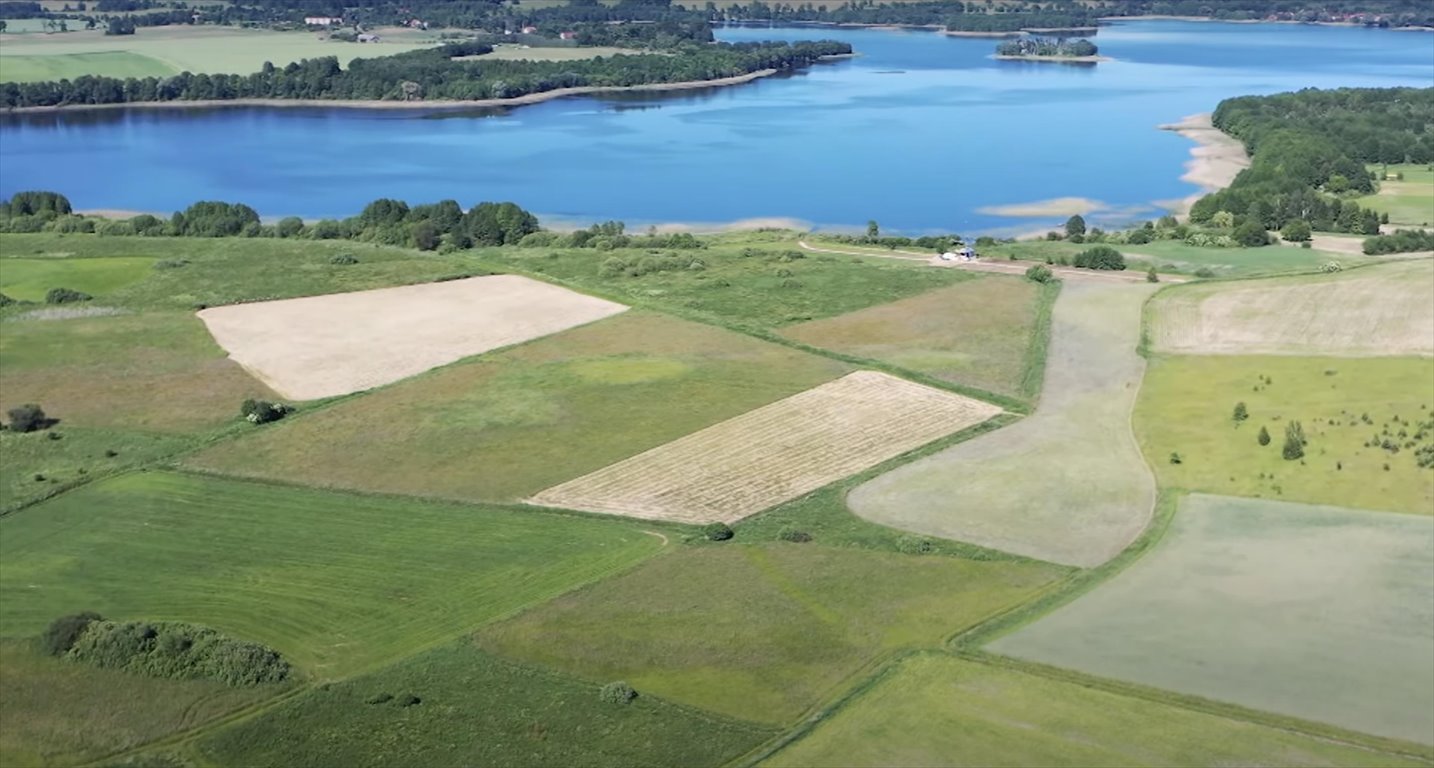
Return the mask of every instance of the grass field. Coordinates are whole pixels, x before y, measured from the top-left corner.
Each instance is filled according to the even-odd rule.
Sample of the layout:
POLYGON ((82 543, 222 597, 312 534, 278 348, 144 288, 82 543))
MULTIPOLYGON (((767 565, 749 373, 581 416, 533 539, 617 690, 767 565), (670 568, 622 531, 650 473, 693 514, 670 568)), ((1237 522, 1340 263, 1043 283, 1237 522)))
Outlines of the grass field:
POLYGON ((641 691, 735 717, 776 724, 787 723, 849 681, 849 677, 885 651, 938 646, 944 638, 1028 596, 1064 573, 1059 568, 1028 562, 977 562, 939 556, 899 555, 798 543, 690 548, 652 560, 642 568, 570 594, 509 621, 478 632, 479 645, 498 654, 557 668, 596 682, 623 678, 641 691))
POLYGON ((871 371, 859 371, 683 437, 538 494, 531 501, 550 506, 693 523, 732 522, 814 490, 998 415, 1001 409, 987 403, 871 371))
POLYGON ((39 302, 44 300, 47 290, 61 287, 88 293, 103 300, 118 289, 142 280, 150 274, 154 259, 145 257, 89 258, 6 258, 0 262, 0 292, 18 300, 39 302))
POLYGON ((142 473, 95 483, 0 520, 0 594, 0 630, 6 638, 34 636, 57 615, 93 609, 108 617, 189 621, 271 646, 319 679, 342 677, 444 641, 478 625, 635 563, 661 547, 657 538, 621 522, 333 494, 313 490, 159 473, 142 473))
POLYGON ((1427 164, 1407 164, 1385 166, 1381 165, 1372 165, 1368 168, 1375 173, 1386 173, 1392 176, 1398 173, 1404 173, 1403 181, 1391 179, 1380 181, 1378 193, 1355 199, 1360 205, 1389 215, 1389 223, 1396 225, 1402 224, 1425 226, 1434 225, 1434 166, 1427 164))
POLYGON ((770 730, 685 709, 644 694, 625 706, 600 701, 599 686, 498 660, 463 642, 430 651, 373 674, 309 692, 262 715, 205 738, 197 747, 207 762, 254 767, 299 765, 337 768, 475 765, 571 766, 717 766, 742 753, 771 735, 770 730), (404 708, 396 701, 368 703, 380 694, 418 696, 422 703, 404 708))
POLYGON ((192 446, 193 438, 172 434, 74 427, 63 423, 47 431, 23 434, 0 430, 0 514, 5 514, 22 505, 53 495, 79 483, 99 478, 111 473, 140 466, 175 454, 192 446), (49 439, 51 432, 61 435, 60 439, 49 439))
POLYGON ((1394 738, 1434 745, 1434 581, 1434 522, 1431 518, 1196 494, 1183 500, 1169 531, 1152 552, 1096 590, 988 647, 996 652, 1394 738))
POLYGON ((1434 355, 1434 260, 1422 259, 1371 266, 1343 273, 1178 286, 1162 292, 1150 305, 1150 336, 1154 350, 1190 354, 1229 354, 1382 355, 1413 354, 1434 355))
POLYGON ((218 445, 190 459, 192 465, 226 473, 289 479, 317 485, 473 500, 514 501, 849 372, 841 363, 719 329, 656 314, 633 311, 593 324, 477 358, 273 426, 243 439, 218 445))
POLYGON ((877 360, 948 381, 1011 396, 1031 398, 1039 391, 1039 377, 1027 378, 1029 346, 1041 312, 1041 301, 1053 301, 1055 290, 1043 291, 1026 279, 992 275, 849 313, 785 327, 781 334, 797 341, 855 356, 877 360))
POLYGON ((280 67, 300 59, 334 56, 344 65, 354 58, 383 56, 428 47, 434 43, 391 40, 367 44, 332 42, 310 32, 279 32, 232 27, 186 26, 142 27, 133 36, 106 36, 101 29, 52 35, 7 35, 0 56, 0 81, 20 82, 79 77, 86 74, 118 77, 167 76, 182 72, 247 74, 257 72, 266 60, 280 67))
POLYGON ((278 693, 280 686, 232 687, 219 682, 204 680, 179 681, 144 677, 43 656, 29 640, 0 640, 0 763, 9 766, 36 766, 81 764, 177 732, 278 693))
POLYGON ((957 445, 898 468, 855 488, 847 498, 852 510, 868 520, 923 534, 945 537, 1059 563, 1091 567, 1111 558, 1135 538, 1149 519, 1154 498, 1153 482, 1130 432, 1130 415, 1145 363, 1136 353, 1141 305, 1152 289, 1144 284, 1072 283, 1064 286, 1054 308, 1051 343, 1042 398, 1035 414, 1008 428, 957 445))
MULTIPOLYGON (((1332 261, 1337 261, 1346 266, 1368 263, 1374 259, 1349 254, 1285 246, 1268 246, 1261 248, 1206 248, 1190 246, 1178 241, 1169 240, 1137 245, 1112 245, 1125 255, 1132 269, 1145 269, 1152 265, 1160 272, 1175 271, 1191 273, 1203 267, 1208 268, 1220 276, 1247 276, 1313 270, 1332 261)), ((1019 259, 1041 261, 1046 258, 1071 257, 1093 245, 1059 241, 1039 241, 1033 240, 993 246, 983 250, 983 255, 1000 259, 1012 255, 1019 259)))
POLYGON ((932 653, 908 659, 870 690, 852 701, 808 735, 763 763, 768 766, 825 766, 851 768, 862 766, 1204 766, 1265 765, 1363 768, 1367 766, 1418 766, 1422 761, 1383 754, 1265 726, 1247 723, 1000 667, 932 653))
POLYGON ((1416 446, 1434 444, 1434 362, 1426 358, 1360 359, 1226 356, 1157 358, 1152 360, 1136 409, 1135 423, 1142 448, 1155 468, 1162 486, 1225 494, 1426 514, 1434 513, 1434 470, 1416 466, 1416 446), (1289 462, 1281 457, 1286 422, 1300 420, 1308 443, 1303 460, 1289 462), (1231 416, 1238 402, 1246 402, 1249 419, 1237 425, 1231 416), (1366 444, 1376 436, 1400 447, 1397 453, 1366 444), (1260 446, 1256 438, 1262 426, 1271 434, 1270 445, 1260 446), (1169 462, 1171 453, 1180 453, 1181 464, 1169 462))
POLYGON ((466 57, 477 60, 571 61, 619 55, 644 55, 652 52, 647 51, 604 46, 580 47, 521 47, 509 45, 497 45, 491 53, 475 57, 466 57))

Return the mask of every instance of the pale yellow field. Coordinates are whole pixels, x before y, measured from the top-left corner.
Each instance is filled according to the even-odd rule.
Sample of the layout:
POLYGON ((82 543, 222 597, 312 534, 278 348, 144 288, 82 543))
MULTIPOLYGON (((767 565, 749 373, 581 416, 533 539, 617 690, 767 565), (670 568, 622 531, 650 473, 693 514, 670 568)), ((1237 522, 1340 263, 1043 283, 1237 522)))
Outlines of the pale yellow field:
POLYGON ((235 360, 285 398, 305 400, 348 394, 396 381, 482 352, 544 336, 625 311, 625 306, 519 276, 501 275, 402 287, 210 308, 198 313, 216 340, 235 360))
POLYGON ((700 431, 537 494, 531 501, 541 505, 692 523, 738 520, 999 414, 999 407, 876 372, 860 371, 700 431))
POLYGON ((1363 356, 1434 354, 1434 260, 1414 260, 1369 267, 1338 274, 1182 286, 1162 292, 1150 305, 1151 341, 1157 351, 1184 354, 1277 354, 1363 356))

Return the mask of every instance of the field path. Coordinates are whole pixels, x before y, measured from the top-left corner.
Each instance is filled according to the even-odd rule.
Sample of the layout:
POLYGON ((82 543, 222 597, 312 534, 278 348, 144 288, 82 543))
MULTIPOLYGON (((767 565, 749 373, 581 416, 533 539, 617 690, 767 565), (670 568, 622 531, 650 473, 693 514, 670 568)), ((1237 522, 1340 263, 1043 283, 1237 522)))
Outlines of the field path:
MULTIPOLYGON (((1029 262, 974 261, 970 262, 945 261, 933 255, 893 249, 886 253, 838 249, 813 246, 804 241, 798 241, 799 247, 813 252, 842 255, 865 256, 924 263, 930 266, 961 269, 969 271, 1016 275, 1023 275, 1033 263, 1029 262)), ((1146 283, 1145 273, 1136 271, 1096 271, 1048 265, 1055 275, 1064 280, 1104 283, 1146 283)), ((1161 278, 1164 283, 1184 283, 1186 279, 1166 276, 1161 278)))
POLYGON ((1055 305, 1051 348, 1041 402, 1034 416, 1000 431, 952 447, 875 478, 853 490, 847 501, 856 514, 872 521, 913 532, 965 541, 1057 563, 1087 567, 1105 562, 1126 547, 1150 521, 1155 497, 1155 483, 1132 433, 1131 416, 1145 364, 1137 353, 1142 305, 1156 286, 1092 282, 1067 283, 1055 305))

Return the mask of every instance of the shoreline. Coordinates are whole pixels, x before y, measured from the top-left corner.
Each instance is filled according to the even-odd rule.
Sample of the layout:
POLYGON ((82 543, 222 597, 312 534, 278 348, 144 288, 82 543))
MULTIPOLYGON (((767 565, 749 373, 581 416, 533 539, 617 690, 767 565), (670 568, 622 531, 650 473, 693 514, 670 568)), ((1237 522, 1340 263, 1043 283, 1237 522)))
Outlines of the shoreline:
POLYGON ((1186 171, 1179 179, 1200 187, 1202 191, 1182 199, 1171 208, 1173 214, 1181 218, 1188 216, 1190 207, 1202 196, 1228 187, 1240 171, 1250 166, 1251 160, 1242 142, 1214 127, 1211 121, 1212 113, 1201 113, 1187 116, 1175 123, 1158 125, 1158 129, 1172 132, 1196 144, 1190 150, 1190 158, 1185 164, 1186 171))
POLYGON ((1112 22, 1128 20, 1173 21, 1242 24, 1276 24, 1375 29, 1385 31, 1413 31, 1434 32, 1434 27, 1418 26, 1381 27, 1352 22, 1306 21, 1288 19, 1219 19, 1210 17, 1160 14, 1134 16, 1110 16, 1097 18, 1098 22, 1112 22))
POLYGON ((1030 55, 1012 55, 994 54, 991 58, 1000 61, 1027 61, 1074 64, 1092 64, 1113 61, 1110 57, 1100 55, 1084 56, 1052 56, 1030 55))

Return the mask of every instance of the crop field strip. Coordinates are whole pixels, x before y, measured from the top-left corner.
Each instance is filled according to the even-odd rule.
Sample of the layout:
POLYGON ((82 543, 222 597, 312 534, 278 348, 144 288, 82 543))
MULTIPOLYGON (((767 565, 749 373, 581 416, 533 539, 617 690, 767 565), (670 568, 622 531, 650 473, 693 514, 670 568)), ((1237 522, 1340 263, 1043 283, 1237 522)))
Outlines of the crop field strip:
POLYGON ((998 407, 875 372, 861 371, 708 428, 535 495, 531 500, 535 504, 639 517, 692 523, 733 522, 999 414, 998 407))

